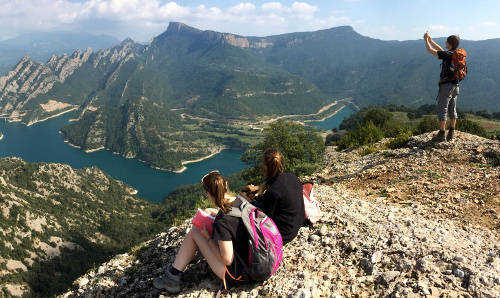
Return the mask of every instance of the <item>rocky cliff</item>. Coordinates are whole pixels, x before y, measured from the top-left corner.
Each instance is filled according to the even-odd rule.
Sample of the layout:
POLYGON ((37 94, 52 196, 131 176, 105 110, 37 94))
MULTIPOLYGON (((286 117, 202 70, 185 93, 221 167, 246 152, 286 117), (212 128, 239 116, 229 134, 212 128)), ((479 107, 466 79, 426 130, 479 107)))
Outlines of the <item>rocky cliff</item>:
POLYGON ((59 293, 70 285, 72 280, 89 269, 94 262, 101 262, 118 251, 126 249, 159 231, 152 214, 158 207, 135 196, 136 191, 122 182, 115 180, 96 168, 74 169, 67 165, 25 162, 17 158, 2 158, 0 162, 0 296, 8 296, 35 295, 47 297, 59 293))
POLYGON ((140 50, 141 46, 130 40, 126 40, 118 46, 94 52, 89 47, 84 51, 78 50, 69 55, 54 55, 45 63, 37 63, 27 56, 20 60, 14 68, 6 75, 0 78, 0 117, 6 118, 10 121, 21 121, 28 125, 77 108, 86 100, 85 96, 77 89, 91 89, 93 82, 88 80, 81 82, 70 82, 75 73, 89 73, 98 72, 97 77, 104 77, 109 76, 111 81, 113 72, 140 50), (61 88, 65 83, 71 87, 61 88))
MULTIPOLYGON (((310 178, 316 181, 315 195, 322 205, 324 216, 316 226, 302 228, 297 238, 284 249, 284 262, 276 274, 266 282, 234 289, 227 293, 221 290, 221 284, 200 257, 187 270, 183 277, 185 289, 180 296, 187 297, 253 297, 261 296, 280 297, 357 297, 378 296, 409 297, 498 297, 500 293, 499 223, 500 199, 499 171, 500 142, 458 132, 454 142, 436 145, 430 141, 433 134, 428 134, 412 137, 407 147, 394 150, 388 150, 363 156, 358 151, 338 152, 331 148, 327 149, 324 170, 310 178)), ((106 296, 129 297, 154 297, 166 295, 152 286, 153 279, 161 275, 173 259, 183 237, 191 227, 187 221, 124 253, 117 256, 77 279, 70 290, 61 297, 87 297, 106 296)))

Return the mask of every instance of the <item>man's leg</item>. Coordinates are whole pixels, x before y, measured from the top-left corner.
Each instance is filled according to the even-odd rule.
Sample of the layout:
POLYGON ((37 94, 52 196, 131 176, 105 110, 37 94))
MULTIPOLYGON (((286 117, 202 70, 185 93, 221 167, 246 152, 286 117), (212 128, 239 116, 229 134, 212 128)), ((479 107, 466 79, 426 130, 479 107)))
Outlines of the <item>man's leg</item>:
POLYGON ((451 84, 443 84, 439 86, 438 101, 437 106, 438 104, 438 112, 437 114, 439 122, 439 133, 435 136, 435 140, 439 142, 446 140, 446 119, 448 112, 448 107, 450 99, 451 84))
POLYGON ((457 120, 457 118, 450 118, 450 127, 451 129, 455 129, 457 120))
POLYGON ((450 141, 453 139, 457 120, 458 117, 456 109, 456 104, 459 91, 459 88, 457 84, 453 89, 451 93, 448 109, 449 116, 450 120, 450 126, 449 131, 447 136, 447 140, 450 141))
MULTIPOLYGON (((442 121, 440 121, 440 125, 439 123, 440 129, 439 127, 440 131, 445 131, 446 129, 446 120, 442 121)), ((451 119, 450 120, 451 122, 451 119)))

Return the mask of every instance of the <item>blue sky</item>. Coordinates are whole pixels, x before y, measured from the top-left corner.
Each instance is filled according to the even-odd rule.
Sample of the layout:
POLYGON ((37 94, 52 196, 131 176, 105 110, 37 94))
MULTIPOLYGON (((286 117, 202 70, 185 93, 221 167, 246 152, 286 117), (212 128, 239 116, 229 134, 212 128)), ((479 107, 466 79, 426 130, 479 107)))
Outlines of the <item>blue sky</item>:
POLYGON ((327 28, 343 25, 351 25, 360 33, 374 38, 403 40, 420 38, 426 29, 433 36, 444 36, 458 33, 462 38, 475 40, 493 38, 500 38, 500 0, 459 1, 443 0, 438 1, 424 0, 332 0, 328 1, 292 0, 269 0, 247 1, 212 0, 33 0, 0 0, 0 39, 5 39, 30 31, 70 30, 109 34, 121 38, 130 37, 139 41, 146 41, 165 30, 170 21, 180 21, 200 28, 249 35, 256 35, 260 36, 298 31, 307 31, 327 28))

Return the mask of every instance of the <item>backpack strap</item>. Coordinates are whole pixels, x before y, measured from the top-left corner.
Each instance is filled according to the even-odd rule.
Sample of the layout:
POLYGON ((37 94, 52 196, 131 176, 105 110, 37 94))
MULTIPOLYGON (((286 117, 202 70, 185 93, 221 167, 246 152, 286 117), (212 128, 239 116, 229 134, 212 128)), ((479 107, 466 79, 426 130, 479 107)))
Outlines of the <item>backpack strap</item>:
POLYGON ((230 211, 227 213, 225 214, 227 215, 241 218, 242 216, 242 211, 248 203, 245 199, 238 195, 236 198, 237 201, 241 202, 239 208, 232 207, 230 211))

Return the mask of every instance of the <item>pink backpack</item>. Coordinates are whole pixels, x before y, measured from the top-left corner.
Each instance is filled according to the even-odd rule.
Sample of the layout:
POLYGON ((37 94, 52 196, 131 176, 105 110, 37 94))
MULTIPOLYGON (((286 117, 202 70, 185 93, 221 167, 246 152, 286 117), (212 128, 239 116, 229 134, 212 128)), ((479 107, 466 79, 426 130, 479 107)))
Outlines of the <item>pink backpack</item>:
POLYGON ((249 235, 249 258, 246 272, 253 281, 264 281, 273 275, 278 268, 282 260, 282 237, 277 227, 271 218, 270 218, 259 209, 251 204, 242 197, 238 196, 241 203, 239 208, 232 208, 228 215, 241 218, 246 228, 249 235))
POLYGON ((305 210, 305 214, 306 218, 311 224, 315 224, 322 216, 322 212, 319 206, 319 202, 314 198, 313 187, 313 183, 311 182, 305 182, 307 183, 303 183, 303 197, 305 210))

